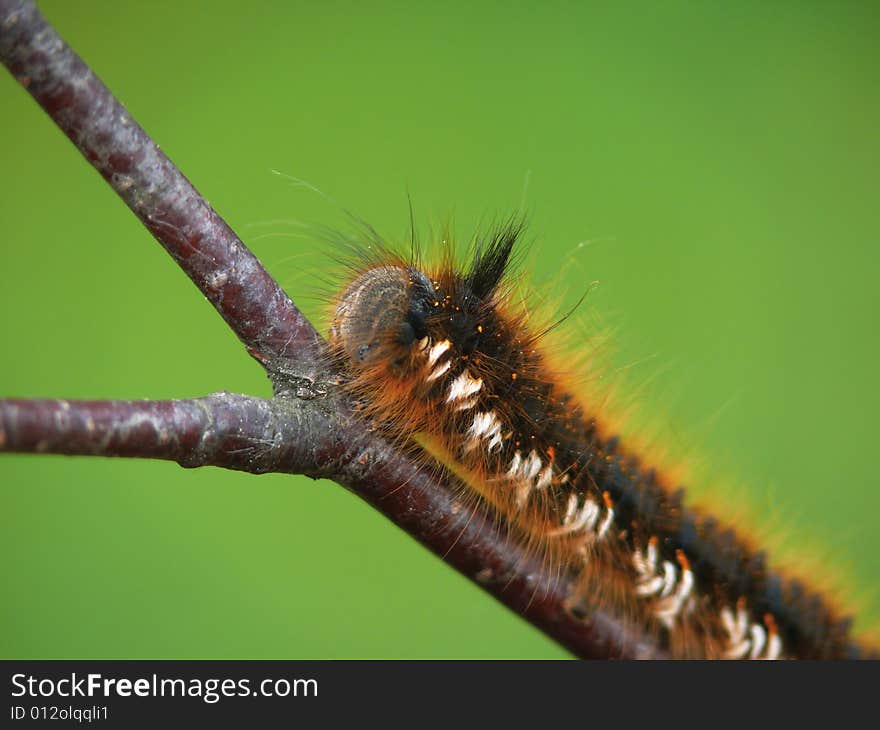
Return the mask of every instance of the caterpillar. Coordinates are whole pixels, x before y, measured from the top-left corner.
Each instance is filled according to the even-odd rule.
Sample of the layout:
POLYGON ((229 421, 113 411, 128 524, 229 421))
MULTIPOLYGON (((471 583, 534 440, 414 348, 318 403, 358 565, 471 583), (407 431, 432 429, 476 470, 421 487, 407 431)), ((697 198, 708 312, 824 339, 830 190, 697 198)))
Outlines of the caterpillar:
POLYGON ((369 245, 359 247, 348 262, 348 276, 333 304, 329 336, 331 354, 344 374, 345 383, 364 415, 389 436, 405 444, 415 437, 442 465, 461 476, 469 495, 486 503, 504 525, 520 534, 555 567, 583 577, 584 590, 601 590, 599 599, 623 614, 636 616, 676 658, 726 659, 859 658, 874 652, 851 636, 851 620, 804 581, 770 569, 764 552, 756 549, 730 524, 685 503, 684 492, 661 470, 626 445, 583 392, 579 392, 552 363, 543 340, 548 328, 534 328, 527 310, 513 294, 512 265, 525 226, 514 217, 473 240, 470 262, 460 268, 450 246, 437 264, 423 264, 416 245, 408 257, 395 252, 372 231, 369 245))

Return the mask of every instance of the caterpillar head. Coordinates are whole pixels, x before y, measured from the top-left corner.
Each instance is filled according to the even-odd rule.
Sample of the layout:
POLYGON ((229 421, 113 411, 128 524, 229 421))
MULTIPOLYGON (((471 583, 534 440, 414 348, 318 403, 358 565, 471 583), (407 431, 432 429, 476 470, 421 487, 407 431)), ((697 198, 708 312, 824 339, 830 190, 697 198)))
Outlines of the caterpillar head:
POLYGON ((392 349, 404 350, 427 335, 427 319, 434 308, 437 297, 432 281, 421 271, 409 266, 379 266, 367 270, 353 281, 339 299, 330 330, 330 346, 355 367, 367 367, 381 357, 387 357, 392 349))
POLYGON ((508 265, 514 244, 521 230, 521 224, 510 220, 475 245, 472 263, 463 270, 456 270, 451 255, 429 274, 395 257, 384 262, 378 261, 358 274, 338 299, 329 334, 334 353, 350 367, 364 373, 385 365, 398 369, 407 363, 417 350, 426 348, 426 343, 449 342, 457 353, 468 354, 475 349, 481 331, 480 322, 489 310, 508 265))

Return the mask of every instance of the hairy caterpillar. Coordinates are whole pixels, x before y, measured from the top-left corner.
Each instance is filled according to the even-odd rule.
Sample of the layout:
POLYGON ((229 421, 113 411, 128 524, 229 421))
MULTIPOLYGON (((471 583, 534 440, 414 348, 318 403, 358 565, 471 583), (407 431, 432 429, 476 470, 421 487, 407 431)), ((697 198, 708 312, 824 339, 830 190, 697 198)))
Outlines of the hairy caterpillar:
POLYGON ((871 652, 850 636, 850 620, 804 583, 768 569, 764 553, 754 549, 730 527, 708 513, 684 506, 683 491, 627 447, 551 364, 524 307, 515 305, 509 278, 510 262, 523 225, 513 219, 474 241, 471 263, 459 270, 451 253, 436 265, 423 265, 417 253, 407 259, 389 250, 377 237, 357 253, 347 285, 336 300, 329 336, 333 355, 348 375, 347 384, 367 415, 388 434, 405 442, 415 434, 442 463, 461 475, 474 498, 486 501, 509 528, 518 531, 561 570, 576 571, 616 611, 637 616, 664 641, 673 657, 742 659, 855 658, 871 652))

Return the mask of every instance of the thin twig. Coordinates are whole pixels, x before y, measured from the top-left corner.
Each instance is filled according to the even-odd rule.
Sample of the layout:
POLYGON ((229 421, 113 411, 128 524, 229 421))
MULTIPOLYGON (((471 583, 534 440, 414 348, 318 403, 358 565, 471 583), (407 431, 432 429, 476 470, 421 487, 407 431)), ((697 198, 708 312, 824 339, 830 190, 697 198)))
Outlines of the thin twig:
POLYGON ((175 461, 185 467, 216 466, 254 473, 283 470, 301 473, 315 466, 315 458, 298 452, 302 427, 292 418, 288 402, 280 399, 266 399, 226 393, 219 393, 199 399, 158 401, 124 401, 11 400, 0 401, 0 448, 15 452, 120 457, 152 458, 175 461))

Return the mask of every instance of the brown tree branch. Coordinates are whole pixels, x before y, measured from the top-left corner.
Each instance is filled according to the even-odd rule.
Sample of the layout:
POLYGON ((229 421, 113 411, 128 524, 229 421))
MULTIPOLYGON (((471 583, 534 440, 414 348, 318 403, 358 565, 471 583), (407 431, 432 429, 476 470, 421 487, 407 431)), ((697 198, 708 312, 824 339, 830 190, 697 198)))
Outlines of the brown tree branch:
POLYGON ((265 399, 226 393, 219 393, 198 399, 159 401, 123 401, 11 400, 0 401, 0 449, 24 453, 46 453, 95 456, 151 458, 175 461, 185 467, 216 466, 255 473, 278 471, 281 464, 294 474, 314 468, 315 458, 298 452, 300 429, 289 417, 289 406, 280 399, 265 399))
POLYGON ((579 656, 590 657, 664 657, 664 651, 632 618, 610 615, 595 603, 589 592, 576 591, 573 576, 553 574, 522 539, 502 528, 487 507, 463 504, 452 477, 383 441, 364 424, 336 385, 337 377, 323 357, 320 337, 270 275, 87 66, 60 38, 30 0, 0 0, 0 58, 127 204, 211 302, 271 378, 277 396, 269 400, 222 393, 194 400, 84 402, 12 400, 0 403, 0 451, 130 456, 169 459, 187 466, 212 465, 258 473, 273 471, 328 477, 348 487, 469 578, 579 656))

